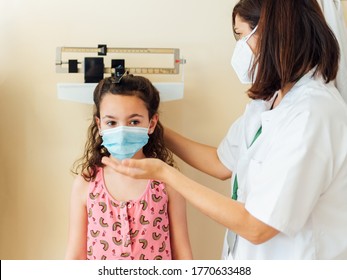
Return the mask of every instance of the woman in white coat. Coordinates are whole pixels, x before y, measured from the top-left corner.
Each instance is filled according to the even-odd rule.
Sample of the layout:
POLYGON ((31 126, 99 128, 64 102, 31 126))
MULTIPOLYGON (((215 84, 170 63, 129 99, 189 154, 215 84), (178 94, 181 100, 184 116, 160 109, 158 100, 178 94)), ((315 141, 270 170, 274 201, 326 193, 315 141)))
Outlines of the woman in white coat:
POLYGON ((338 69, 339 49, 337 41, 327 24, 316 0, 240 0, 233 10, 233 26, 237 41, 231 63, 242 83, 252 82, 248 94, 252 101, 248 104, 244 113, 232 126, 218 148, 207 146, 188 139, 170 130, 166 130, 167 144, 173 152, 195 168, 221 179, 232 178, 233 198, 226 197, 188 178, 175 169, 156 159, 135 160, 129 159, 119 162, 112 158, 103 158, 103 163, 110 166, 116 171, 137 178, 156 178, 165 182, 179 192, 194 206, 208 216, 228 228, 224 258, 231 259, 347 259, 347 107, 333 83, 338 69))

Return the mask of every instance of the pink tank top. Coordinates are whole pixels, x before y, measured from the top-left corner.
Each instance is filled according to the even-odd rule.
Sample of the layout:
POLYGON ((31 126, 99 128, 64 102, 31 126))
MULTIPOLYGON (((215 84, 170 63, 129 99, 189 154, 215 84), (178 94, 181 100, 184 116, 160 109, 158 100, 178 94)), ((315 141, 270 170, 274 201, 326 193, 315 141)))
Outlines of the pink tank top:
POLYGON ((89 185, 89 195, 87 203, 88 217, 87 250, 87 259, 117 259, 138 260, 147 259, 151 260, 162 259, 171 259, 171 252, 169 226, 168 207, 168 197, 163 183, 153 180, 149 180, 145 192, 137 199, 124 202, 118 201, 111 196, 105 186, 103 172, 103 168, 99 168, 96 178, 89 185))

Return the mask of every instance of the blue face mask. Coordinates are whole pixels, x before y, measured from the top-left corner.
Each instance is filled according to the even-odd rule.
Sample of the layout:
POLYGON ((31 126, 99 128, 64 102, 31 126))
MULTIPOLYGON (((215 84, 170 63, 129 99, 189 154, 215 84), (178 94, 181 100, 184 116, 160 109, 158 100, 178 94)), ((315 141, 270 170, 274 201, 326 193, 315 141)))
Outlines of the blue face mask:
POLYGON ((138 127, 123 126, 119 126, 114 128, 105 130, 101 133, 103 141, 102 144, 108 151, 112 156, 120 160, 127 158, 131 158, 144 146, 148 143, 149 136, 148 135, 148 128, 138 127))

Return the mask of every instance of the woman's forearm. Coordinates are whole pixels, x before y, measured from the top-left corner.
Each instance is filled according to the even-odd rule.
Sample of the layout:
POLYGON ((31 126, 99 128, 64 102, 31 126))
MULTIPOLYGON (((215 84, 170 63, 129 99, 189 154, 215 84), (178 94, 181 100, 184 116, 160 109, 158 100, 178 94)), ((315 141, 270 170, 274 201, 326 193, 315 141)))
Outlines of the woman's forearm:
POLYGON ((260 221, 254 217, 245 209, 244 204, 231 199, 212 190, 192 180, 185 176, 176 169, 166 166, 163 175, 163 180, 178 191, 187 201, 207 216, 235 232, 246 239, 255 244, 259 244, 264 242, 276 235, 278 231, 260 221))
POLYGON ((214 147, 199 143, 184 137, 183 136, 168 128, 165 128, 165 132, 164 135, 165 139, 165 143, 167 146, 174 154, 193 167, 203 172, 212 176, 223 180, 227 179, 231 177, 231 173, 220 161, 217 154, 217 149, 214 147))

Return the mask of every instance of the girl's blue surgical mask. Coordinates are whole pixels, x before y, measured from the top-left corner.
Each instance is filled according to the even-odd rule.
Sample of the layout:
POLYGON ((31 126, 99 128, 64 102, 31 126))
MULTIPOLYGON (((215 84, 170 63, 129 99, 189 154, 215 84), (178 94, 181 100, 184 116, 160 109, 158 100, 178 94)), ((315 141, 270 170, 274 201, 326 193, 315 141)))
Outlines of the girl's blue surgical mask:
POLYGON ((242 84, 250 84, 252 83, 252 79, 249 72, 251 66, 253 62, 254 56, 252 49, 250 47, 247 42, 250 37, 254 34, 257 28, 257 26, 256 26, 249 35, 246 36, 237 41, 235 47, 231 61, 231 64, 237 75, 242 84))
POLYGON ((131 158, 144 146, 148 143, 149 136, 148 135, 148 128, 140 127, 123 126, 119 126, 114 128, 103 130, 101 134, 103 140, 102 144, 108 151, 112 156, 120 160, 127 158, 131 158))

